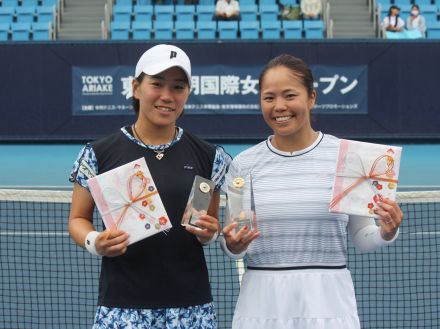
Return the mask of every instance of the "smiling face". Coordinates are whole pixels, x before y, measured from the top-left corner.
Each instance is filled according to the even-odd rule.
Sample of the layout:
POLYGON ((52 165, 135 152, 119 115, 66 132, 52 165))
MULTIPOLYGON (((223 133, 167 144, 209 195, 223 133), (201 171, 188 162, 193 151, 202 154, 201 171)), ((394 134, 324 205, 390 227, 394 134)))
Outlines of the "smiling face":
POLYGON ((158 126, 173 126, 182 113, 186 102, 189 96, 189 86, 187 78, 183 70, 177 67, 173 67, 153 76, 145 75, 141 82, 135 79, 133 82, 133 94, 135 98, 139 100, 139 120, 143 123, 158 126))
POLYGON ((316 92, 313 90, 309 92, 302 77, 284 65, 279 65, 268 69, 262 77, 260 84, 260 100, 263 116, 267 124, 273 129, 275 137, 294 137, 300 139, 310 133, 311 130, 310 115, 316 99, 316 92))

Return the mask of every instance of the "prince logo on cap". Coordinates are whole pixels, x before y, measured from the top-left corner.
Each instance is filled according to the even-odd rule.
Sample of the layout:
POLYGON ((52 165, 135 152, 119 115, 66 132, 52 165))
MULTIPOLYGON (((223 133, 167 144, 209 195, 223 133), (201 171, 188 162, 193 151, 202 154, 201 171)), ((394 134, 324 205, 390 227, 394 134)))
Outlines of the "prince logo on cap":
POLYGON ((159 44, 147 50, 140 58, 135 69, 135 78, 139 77, 141 73, 145 73, 146 75, 153 76, 158 74, 172 67, 180 67, 186 74, 189 86, 191 87, 191 66, 190 61, 185 52, 176 46, 163 44, 159 44))

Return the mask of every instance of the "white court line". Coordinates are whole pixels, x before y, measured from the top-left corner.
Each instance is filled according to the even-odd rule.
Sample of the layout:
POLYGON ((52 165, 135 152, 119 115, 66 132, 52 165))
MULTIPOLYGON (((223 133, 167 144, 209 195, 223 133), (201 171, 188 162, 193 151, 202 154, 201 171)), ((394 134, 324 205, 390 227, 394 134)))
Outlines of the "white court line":
POLYGON ((37 232, 29 231, 25 232, 11 231, 0 231, 0 236, 67 236, 70 234, 67 232, 37 232))

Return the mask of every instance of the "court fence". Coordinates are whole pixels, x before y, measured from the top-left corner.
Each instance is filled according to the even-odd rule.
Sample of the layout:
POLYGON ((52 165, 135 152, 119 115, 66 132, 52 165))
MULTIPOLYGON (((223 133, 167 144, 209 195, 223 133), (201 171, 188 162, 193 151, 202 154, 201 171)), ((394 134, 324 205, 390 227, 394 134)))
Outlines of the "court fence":
MULTIPOLYGON (((71 191, 45 191, 0 189, 0 329, 31 329, 90 328, 93 321, 97 298, 100 259, 91 255, 73 243, 67 232, 67 220, 69 215, 71 191)), ((398 199, 405 214, 399 237, 394 244, 373 253, 359 254, 348 242, 348 265, 354 281, 362 329, 411 328, 440 328, 440 252, 440 191, 421 192, 398 192, 398 199)), ((209 269, 212 290, 220 329, 230 329, 235 304, 239 292, 241 276, 244 271, 244 262, 232 260, 223 254, 218 241, 204 248, 209 269)), ((96 212, 95 224, 102 230, 101 222, 96 212)))

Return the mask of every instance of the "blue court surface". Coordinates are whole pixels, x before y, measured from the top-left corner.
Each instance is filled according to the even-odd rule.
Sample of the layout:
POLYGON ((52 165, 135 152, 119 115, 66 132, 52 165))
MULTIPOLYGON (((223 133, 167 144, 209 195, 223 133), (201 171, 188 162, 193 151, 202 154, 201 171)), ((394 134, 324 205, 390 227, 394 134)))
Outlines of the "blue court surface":
MULTIPOLYGON (((66 145, 58 144, 54 145, 40 144, 25 145, 21 144, 0 144, 0 187, 52 187, 71 188, 68 178, 73 163, 83 145, 66 145)), ((415 187, 419 189, 440 189, 440 144, 404 144, 403 149, 399 181, 399 189, 411 189, 415 187)), ((225 150, 233 156, 253 145, 251 144, 223 144, 225 150)))

